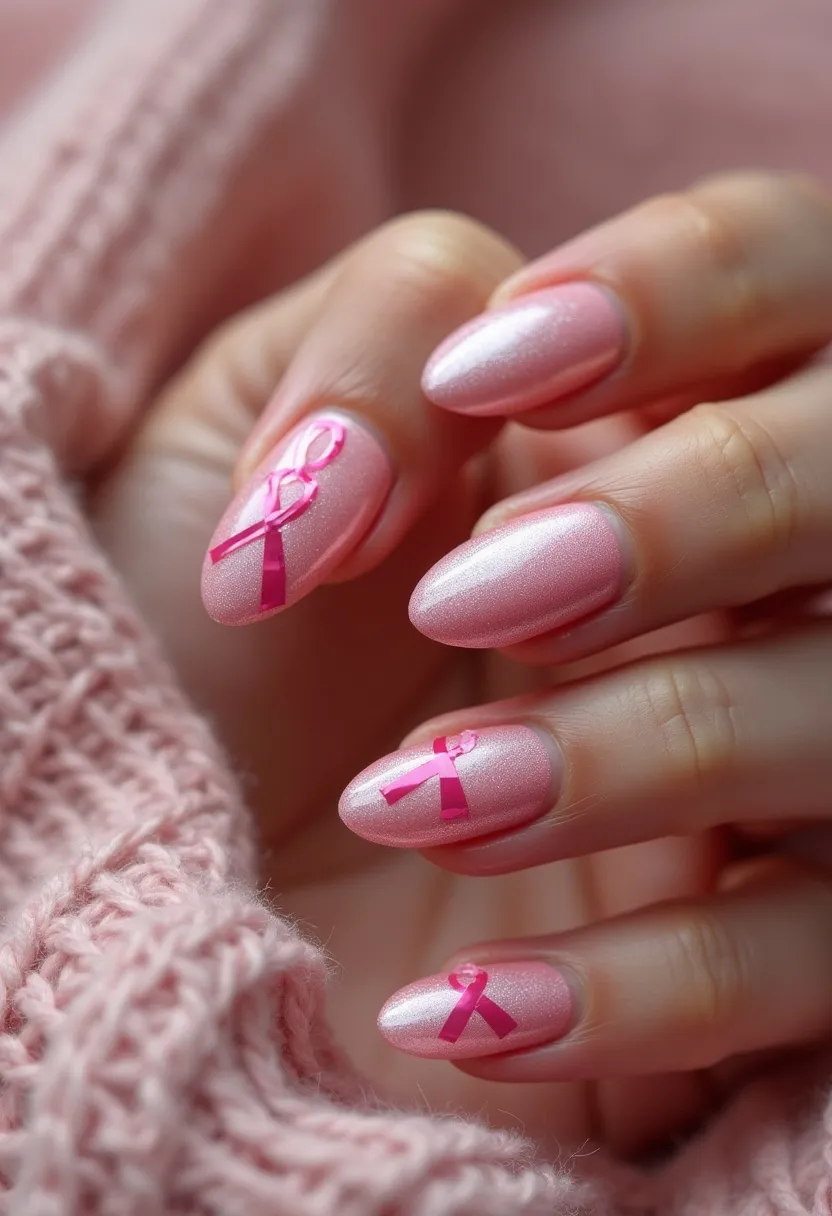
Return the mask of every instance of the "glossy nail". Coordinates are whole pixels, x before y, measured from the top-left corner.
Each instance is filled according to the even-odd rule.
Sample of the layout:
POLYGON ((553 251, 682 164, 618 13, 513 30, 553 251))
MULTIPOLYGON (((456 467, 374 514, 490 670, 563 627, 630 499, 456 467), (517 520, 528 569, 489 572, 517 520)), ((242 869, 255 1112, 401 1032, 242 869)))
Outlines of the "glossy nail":
POLYGON ((436 350, 427 363, 422 380, 423 391, 432 402, 452 411, 479 415, 510 414, 557 401, 580 390, 585 389, 613 370, 623 359, 626 348, 626 331, 623 314, 611 293, 589 282, 571 282, 523 296, 502 308, 486 312, 453 333, 436 350))
POLYGON ((619 597, 624 571, 619 541, 607 511, 589 504, 570 504, 527 515, 461 545, 436 564, 418 584, 410 600, 410 620, 425 635, 446 644, 472 648, 504 647, 575 623, 613 603, 619 597))
POLYGON ((314 413, 297 426, 259 466, 246 487, 231 503, 212 537, 202 571, 202 598, 210 617, 223 624, 242 625, 269 616, 298 601, 328 576, 356 547, 376 520, 393 484, 393 472, 389 458, 369 430, 348 413, 333 410, 314 413))
POLYGON ((508 830, 536 819, 552 806, 558 794, 562 764, 554 742, 528 726, 510 725, 463 732, 460 736, 444 737, 388 755, 363 771, 345 790, 339 804, 339 816, 352 831, 366 839, 393 847, 424 848, 454 843, 508 830))
POLYGON ((442 973, 417 981, 394 994, 381 1009, 377 1024, 385 1039, 401 1051, 424 1058, 455 1059, 484 1057, 542 1045, 561 1039, 576 1023, 576 1004, 572 988, 562 973, 540 961, 488 963, 484 966, 465 962, 449 973, 442 973))

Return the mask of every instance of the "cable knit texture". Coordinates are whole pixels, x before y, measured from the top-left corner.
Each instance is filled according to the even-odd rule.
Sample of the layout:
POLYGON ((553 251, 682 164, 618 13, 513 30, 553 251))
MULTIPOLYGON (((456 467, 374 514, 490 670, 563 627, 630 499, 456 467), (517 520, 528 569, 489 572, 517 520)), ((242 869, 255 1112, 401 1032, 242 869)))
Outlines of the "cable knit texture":
MULTIPOLYGON (((656 1174, 642 1175, 588 1155, 583 1172, 541 1163, 522 1139, 461 1120, 389 1111, 376 1101, 334 1044, 324 1016, 325 963, 318 951, 265 909, 256 896, 251 833, 240 797, 207 727, 190 709, 85 526, 67 471, 90 457, 91 434, 102 451, 123 429, 149 390, 212 319, 203 306, 208 273, 229 279, 252 224, 269 209, 281 223, 338 175, 341 135, 327 132, 301 62, 326 63, 339 29, 331 5, 312 0, 140 0, 109 5, 59 74, 21 106, 0 140, 0 853, 2 1032, 0 1039, 0 1211, 15 1216, 148 1216, 153 1213, 296 1216, 495 1216, 541 1213, 832 1213, 830 1134, 823 1061, 749 1091, 702 1137, 656 1174), (300 127, 308 150, 295 171, 291 150, 300 127)), ((338 214, 283 268, 286 276, 326 255, 385 212, 384 184, 370 172, 340 191, 338 214)), ((363 99, 341 80, 358 114, 363 99)))

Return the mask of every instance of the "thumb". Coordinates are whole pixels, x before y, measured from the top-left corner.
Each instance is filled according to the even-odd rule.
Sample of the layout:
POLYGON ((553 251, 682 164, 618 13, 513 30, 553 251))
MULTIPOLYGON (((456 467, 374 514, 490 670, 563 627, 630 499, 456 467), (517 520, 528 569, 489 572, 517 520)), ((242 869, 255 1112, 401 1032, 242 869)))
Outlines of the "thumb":
POLYGON ((213 331, 161 393, 139 426, 130 449, 147 454, 173 454, 212 468, 222 481, 224 497, 231 486, 240 451, 316 316, 330 286, 338 263, 333 262, 290 288, 242 312, 213 331))
MULTIPOLYGON (((101 544, 129 587, 138 606, 175 653, 181 644, 195 644, 199 630, 209 623, 198 597, 200 562, 213 525, 227 503, 240 450, 316 314, 328 286, 331 270, 325 268, 284 292, 246 310, 214 331, 145 411, 119 458, 97 481, 88 500, 89 518, 101 544)), ((210 647, 215 642, 210 633, 200 640, 210 647)))

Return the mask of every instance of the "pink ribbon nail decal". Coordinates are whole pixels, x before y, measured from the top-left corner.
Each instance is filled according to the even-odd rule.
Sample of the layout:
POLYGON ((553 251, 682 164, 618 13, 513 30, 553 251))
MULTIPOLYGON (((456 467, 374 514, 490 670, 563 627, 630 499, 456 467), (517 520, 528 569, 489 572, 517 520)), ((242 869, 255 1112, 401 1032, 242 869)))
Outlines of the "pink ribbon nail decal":
POLYGON ((484 993, 488 980, 488 973, 474 964, 464 964, 448 976, 450 985, 462 994, 437 1036, 441 1039, 453 1044, 457 1041, 475 1012, 481 1016, 500 1040, 517 1028, 518 1024, 509 1014, 484 993))
POLYGON ((439 737, 432 742, 434 757, 403 774, 392 782, 382 787, 380 791, 390 807, 434 776, 439 776, 441 815, 444 821, 469 816, 469 806, 455 764, 456 759, 472 750, 477 742, 477 733, 465 730, 459 735, 458 742, 449 746, 449 737, 439 737))
POLYGON ((284 605, 286 600, 286 576, 284 550, 281 529, 302 515, 317 496, 319 487, 313 475, 331 463, 343 448, 346 437, 345 428, 336 420, 315 421, 301 433, 282 458, 287 463, 268 474, 264 484, 264 509, 263 518, 233 535, 210 550, 209 555, 213 564, 259 539, 264 539, 260 610, 264 612, 284 605), (280 506, 281 493, 293 486, 301 487, 301 495, 285 507, 280 506), (325 436, 327 443, 320 455, 313 458, 310 451, 315 442, 325 436))

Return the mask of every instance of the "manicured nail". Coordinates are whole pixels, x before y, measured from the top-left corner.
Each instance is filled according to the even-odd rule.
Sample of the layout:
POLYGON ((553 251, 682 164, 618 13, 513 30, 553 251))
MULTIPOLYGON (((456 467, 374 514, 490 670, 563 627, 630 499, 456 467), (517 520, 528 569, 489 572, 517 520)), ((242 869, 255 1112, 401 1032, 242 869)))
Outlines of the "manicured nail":
POLYGON ((202 598, 209 615, 220 623, 240 626, 273 614, 303 598, 343 561, 370 530, 388 495, 394 478, 389 458, 373 435, 351 415, 338 411, 320 411, 308 417, 263 461, 241 493, 232 501, 212 537, 202 571, 202 598))
POLYGON ((423 634, 446 644, 472 648, 504 647, 575 623, 613 603, 620 594, 624 567, 618 538, 606 511, 588 504, 569 504, 528 515, 470 540, 447 555, 426 574, 414 590, 409 606, 410 620, 423 634))
POLYGON ((463 732, 457 736, 447 736, 388 755, 363 771, 345 790, 338 805, 341 818, 354 833, 376 843, 403 848, 424 848, 453 843, 506 830, 536 819, 553 805, 559 789, 562 763, 554 742, 527 726, 510 725, 463 732))
POLYGON ((483 1057, 550 1043, 563 1037, 576 1023, 576 1004, 572 989, 563 974, 546 963, 526 961, 487 964, 487 969, 472 963, 461 964, 454 971, 425 978, 398 991, 384 1005, 377 1019, 380 1032, 391 1045, 409 1054, 425 1058, 452 1059, 483 1057))
POLYGON ((571 282, 523 296, 504 307, 485 313, 457 330, 440 345, 428 361, 422 379, 423 391, 432 402, 453 411, 478 415, 511 414, 556 401, 592 385, 615 368, 624 358, 627 340, 623 314, 611 293, 589 282, 571 282))

